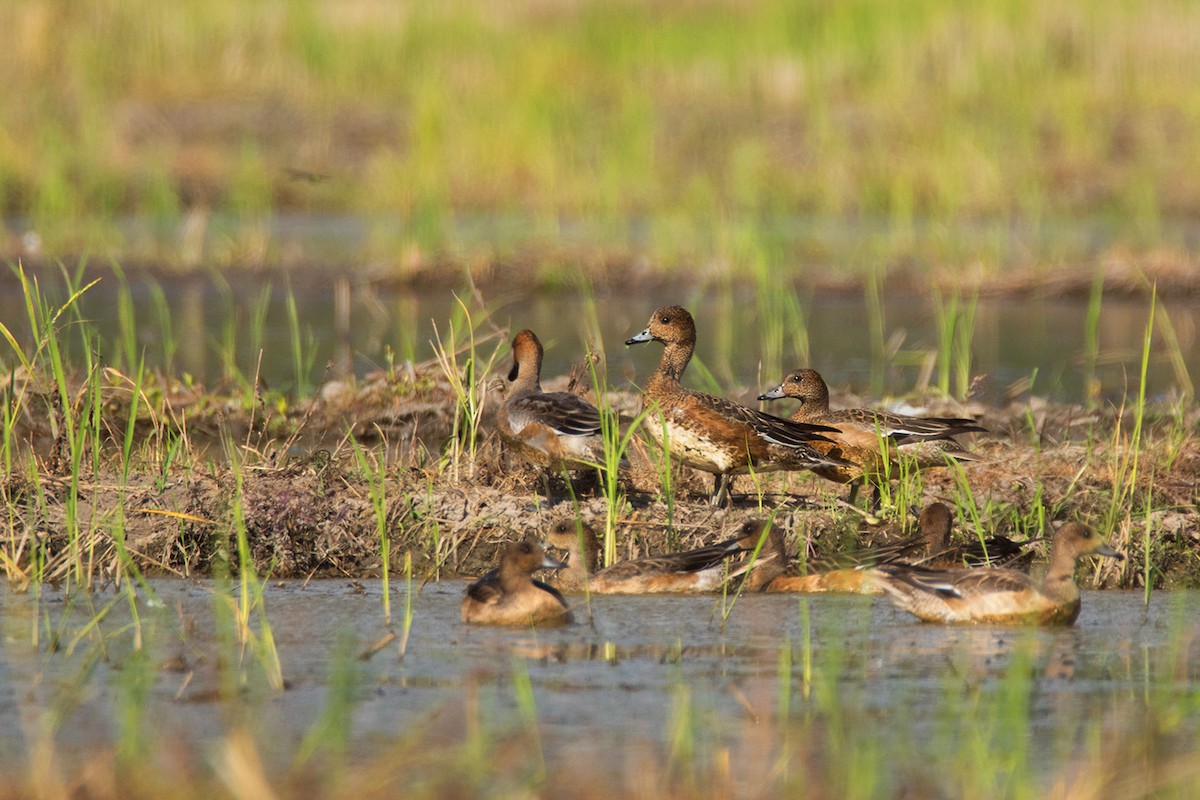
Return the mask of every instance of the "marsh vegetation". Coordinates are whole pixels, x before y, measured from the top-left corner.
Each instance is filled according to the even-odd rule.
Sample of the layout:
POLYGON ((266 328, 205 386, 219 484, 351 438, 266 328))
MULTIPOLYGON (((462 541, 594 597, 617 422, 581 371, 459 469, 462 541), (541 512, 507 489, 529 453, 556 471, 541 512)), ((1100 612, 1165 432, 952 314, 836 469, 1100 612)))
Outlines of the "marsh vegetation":
POLYGON ((0 797, 472 797, 477 796, 1190 798, 1200 793, 1194 743, 1200 731, 1200 418, 1193 379, 1200 368, 1195 165, 1200 155, 1200 8, 1186 3, 728 3, 395 3, 310 0, 61 3, 18 0, 0 6, 0 83, 13 101, 0 106, 0 476, 0 629, 0 797), (592 597, 574 608, 579 623, 552 631, 466 629, 457 619, 466 578, 482 574, 505 545, 581 516, 602 536, 605 563, 726 539, 748 519, 772 518, 799 562, 904 537, 915 507, 935 498, 955 508, 959 542, 1000 534, 1025 542, 1067 519, 1090 521, 1127 559, 1082 564, 1083 614, 1070 630, 926 626, 870 598, 770 596, 728 591, 706 597, 592 597), (839 503, 844 488, 798 472, 738 476, 730 506, 708 505, 709 480, 674 463, 643 436, 640 388, 655 358, 618 348, 659 304, 686 304, 701 330, 686 384, 747 403, 796 367, 817 367, 834 388, 833 403, 980 420, 973 464, 890 476, 876 512, 839 503), (583 394, 603 412, 604 479, 542 477, 508 454, 494 433, 513 333, 528 326, 546 342, 545 387, 583 394))

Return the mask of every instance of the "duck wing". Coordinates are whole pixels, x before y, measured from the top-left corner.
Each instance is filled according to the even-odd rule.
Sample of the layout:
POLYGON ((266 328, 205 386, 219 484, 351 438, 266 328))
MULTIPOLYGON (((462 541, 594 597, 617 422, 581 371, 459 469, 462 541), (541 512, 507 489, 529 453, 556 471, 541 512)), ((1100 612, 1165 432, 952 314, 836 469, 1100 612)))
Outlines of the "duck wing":
POLYGON ((947 439, 960 434, 971 432, 986 432, 986 428, 979 425, 973 420, 965 418, 933 417, 916 417, 858 408, 832 412, 825 419, 832 423, 845 422, 875 431, 899 444, 932 439, 947 439))
POLYGON ((499 603, 503 595, 499 581, 499 569, 492 569, 467 587, 467 596, 477 602, 482 604, 489 605, 499 603))
POLYGON ((519 431, 532 423, 543 424, 561 435, 586 436, 599 435, 601 431, 600 412, 595 406, 577 395, 566 392, 552 392, 535 394, 514 398, 507 406, 509 423, 514 431, 519 431))
POLYGON ((734 422, 747 425, 769 442, 787 447, 797 447, 806 446, 813 441, 832 441, 822 433, 836 433, 837 429, 829 426, 795 421, 779 417, 753 409, 727 399, 701 393, 691 393, 697 403, 734 422))
POLYGON ((601 572, 606 578, 617 579, 626 579, 638 576, 648 576, 687 572, 694 572, 718 565, 725 559, 744 550, 739 539, 732 539, 719 543, 687 551, 650 556, 617 563, 601 572))

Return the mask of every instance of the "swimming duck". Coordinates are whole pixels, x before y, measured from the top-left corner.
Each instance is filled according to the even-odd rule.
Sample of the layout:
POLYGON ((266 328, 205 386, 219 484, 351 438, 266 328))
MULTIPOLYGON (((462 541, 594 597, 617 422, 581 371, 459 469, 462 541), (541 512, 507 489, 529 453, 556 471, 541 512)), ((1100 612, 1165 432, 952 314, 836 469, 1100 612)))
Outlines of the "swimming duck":
POLYGON ((947 506, 940 502, 932 502, 923 509, 919 517, 919 531, 925 547, 925 557, 912 562, 931 569, 950 569, 968 566, 1004 566, 1013 567, 1020 563, 1028 564, 1034 553, 1026 547, 1031 543, 1042 539, 1038 538, 1019 543, 1003 535, 992 535, 981 541, 977 538, 961 544, 952 544, 950 536, 953 523, 953 514, 947 506))
POLYGON ((1116 558, 1124 556, 1105 543, 1094 529, 1082 523, 1072 522, 1062 526, 1054 536, 1048 569, 1040 581, 1014 569, 984 567, 965 569, 937 570, 902 564, 883 564, 876 568, 877 579, 896 605, 926 622, 1061 625, 1072 625, 1080 613, 1080 593, 1073 577, 1078 558, 1092 554, 1116 558))
POLYGON ((557 625, 574 622, 573 616, 561 594, 551 586, 531 578, 538 569, 560 569, 566 567, 564 563, 547 555, 539 543, 527 540, 510 544, 501 554, 499 566, 468 586, 461 607, 461 618, 465 623, 508 626, 557 625))
POLYGON ((696 329, 691 313, 678 306, 667 306, 655 310, 646 329, 627 340, 626 346, 658 340, 665 345, 659 365, 645 385, 645 398, 655 412, 644 426, 659 445, 668 447, 672 455, 684 463, 714 475, 713 505, 719 505, 727 494, 731 476, 751 472, 814 469, 851 469, 854 465, 839 457, 824 455, 813 448, 814 443, 824 442, 832 448, 833 441, 823 436, 831 429, 823 424, 790 421, 717 397, 685 388, 679 381, 693 354, 696 342, 696 329))
POLYGON ((888 474, 896 474, 900 456, 918 469, 947 466, 948 461, 979 460, 952 438, 962 433, 987 431, 973 420, 965 418, 917 417, 859 408, 830 411, 828 386, 816 370, 799 368, 787 374, 780 385, 760 395, 758 400, 771 400, 786 397, 799 400, 802 406, 790 417, 794 421, 836 427, 836 432, 825 434, 826 441, 817 440, 811 445, 822 454, 851 462, 850 466, 818 467, 812 471, 829 480, 841 483, 852 483, 849 500, 853 504, 860 480, 875 483, 878 502, 878 484, 888 474))
POLYGON ((782 561, 774 559, 772 546, 765 541, 752 564, 730 560, 755 550, 764 534, 776 537, 782 543, 778 529, 757 521, 745 523, 736 538, 693 550, 645 557, 619 562, 605 569, 599 569, 600 544, 594 529, 585 522, 563 518, 552 525, 546 537, 549 545, 567 551, 566 568, 556 573, 557 584, 564 591, 571 593, 587 591, 596 594, 647 594, 705 592, 717 590, 729 580, 747 573, 747 591, 756 591, 782 569, 782 561))
MULTIPOLYGON (((983 549, 978 541, 951 547, 950 538, 953 516, 949 508, 940 502, 933 502, 924 508, 918 517, 918 534, 892 543, 861 549, 853 553, 809 560, 803 575, 786 574, 778 576, 765 590, 771 593, 789 592, 808 593, 836 592, 841 593, 882 594, 883 588, 876 579, 872 567, 886 563, 912 563, 934 568, 962 567, 964 563, 986 563, 983 549)), ((991 564, 1008 560, 1022 552, 1024 546, 1002 537, 988 539, 986 555, 991 564)))
POLYGON ((804 566, 804 574, 780 574, 764 589, 769 593, 827 593, 883 594, 883 590, 873 576, 871 567, 888 561, 920 559, 930 552, 927 542, 932 537, 938 542, 936 553, 945 549, 945 534, 927 532, 924 526, 934 520, 921 518, 922 531, 919 535, 886 544, 863 548, 851 553, 808 559, 804 566))

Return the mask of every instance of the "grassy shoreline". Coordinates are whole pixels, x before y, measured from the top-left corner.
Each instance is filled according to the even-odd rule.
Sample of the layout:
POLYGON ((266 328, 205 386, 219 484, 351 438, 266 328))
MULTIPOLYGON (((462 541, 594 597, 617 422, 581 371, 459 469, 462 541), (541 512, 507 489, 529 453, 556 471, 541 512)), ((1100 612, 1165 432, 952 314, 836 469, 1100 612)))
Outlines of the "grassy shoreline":
MULTIPOLYGON (((388 356, 386 367, 360 379, 320 377, 292 295, 285 295, 289 338, 267 343, 261 325, 269 297, 263 294, 247 320, 232 314, 217 334, 225 370, 217 386, 150 364, 128 292, 116 294, 118 334, 106 342, 78 303, 99 278, 65 275, 64 296, 19 270, 27 331, 13 321, 0 324, 8 348, 0 390, 0 450, 6 530, 0 531, 0 561, 10 580, 24 584, 65 578, 80 582, 151 571, 185 575, 227 569, 279 575, 383 574, 409 563, 421 571, 480 572, 504 538, 541 533, 549 513, 587 513, 629 556, 723 531, 750 515, 786 512, 794 546, 820 538, 834 547, 859 540, 858 518, 829 511, 840 488, 810 476, 757 476, 741 480, 742 503, 728 515, 716 515, 704 502, 708 489, 633 436, 632 471, 576 500, 561 485, 551 503, 536 498, 534 474, 504 460, 491 419, 502 396, 509 331, 499 326, 478 296, 463 300, 435 330, 432 360, 388 356), (264 357, 291 364, 290 391, 270 387, 261 380, 264 357), (790 501, 815 496, 817 509, 790 501)), ((939 346, 921 357, 928 371, 907 399, 936 416, 976 416, 992 433, 977 442, 986 462, 938 475, 904 475, 885 499, 894 523, 911 507, 939 497, 957 509, 965 532, 1040 537, 1050 522, 1083 517, 1141 555, 1140 572, 1129 565, 1104 580, 1125 587, 1200 584, 1200 569, 1188 531, 1195 520, 1200 472, 1200 424, 1186 367, 1179 367, 1177 390, 1147 397, 1147 373, 1156 344, 1182 359, 1174 329, 1152 290, 1135 393, 1124 392, 1116 406, 1092 394, 1086 406, 1053 405, 1031 394, 1033 377, 998 406, 972 400, 972 302, 939 297, 939 346)), ((545 381, 604 396, 628 423, 638 417, 639 395, 614 386, 604 358, 545 381)), ((177 345, 169 319, 157 319, 167 360, 177 345)), ((696 374, 717 392, 730 392, 712 373, 696 374)), ((1093 328, 1099 324, 1099 292, 1093 298, 1093 328)), ((775 333, 790 325, 782 308, 775 333)))
MULTIPOLYGON (((1094 410, 1019 400, 1004 408, 971 408, 991 431, 974 445, 986 460, 963 471, 905 477, 887 498, 890 524, 881 526, 835 505, 844 488, 808 475, 741 478, 735 508, 715 510, 706 504, 708 485, 698 473, 679 472, 665 490, 655 455, 638 442, 631 454, 634 467, 620 482, 615 507, 599 487, 576 498, 560 480, 547 501, 535 472, 506 461, 490 428, 495 395, 481 409, 475 451, 449 448, 460 399, 435 364, 352 383, 331 384, 316 398, 279 409, 269 401, 144 380, 136 408, 127 384, 111 381, 97 392, 96 430, 75 453, 51 386, 13 385, 23 397, 23 413, 6 430, 8 477, 1 488, 7 521, 0 548, 10 582, 108 579, 125 573, 204 576, 247 567, 270 577, 375 576, 403 570, 407 558, 421 577, 479 573, 489 568, 504 541, 542 534, 553 519, 579 513, 603 527, 610 518, 622 558, 705 542, 731 533, 744 519, 776 512, 787 529, 791 548, 832 554, 900 534, 909 506, 942 498, 957 509, 959 536, 1000 533, 1018 538, 1038 536, 1049 523, 1081 518, 1100 526, 1132 558, 1120 569, 1108 564, 1093 576, 1098 585, 1127 588, 1200 587, 1200 567, 1189 531, 1194 530, 1200 462, 1200 420, 1193 405, 1094 410), (250 560, 241 568, 233 532, 244 537, 250 560), (381 558, 380 525, 388 542, 381 558)), ((610 400, 620 409, 637 408, 636 395, 610 391, 610 400)), ((86 382, 67 379, 70 396, 87 396, 86 382)), ((938 413, 962 413, 960 405, 932 400, 938 413)))

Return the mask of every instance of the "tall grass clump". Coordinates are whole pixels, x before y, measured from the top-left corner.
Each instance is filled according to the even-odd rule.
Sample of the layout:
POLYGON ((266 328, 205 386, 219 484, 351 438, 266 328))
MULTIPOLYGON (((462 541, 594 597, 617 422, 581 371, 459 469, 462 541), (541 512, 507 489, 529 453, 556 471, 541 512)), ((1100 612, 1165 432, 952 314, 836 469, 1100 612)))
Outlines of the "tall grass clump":
POLYGON ((1084 345, 1084 379, 1085 397, 1089 406, 1095 406, 1099 399, 1100 391, 1100 382, 1096 374, 1096 369, 1099 358, 1099 326, 1102 306, 1105 277, 1103 270, 1097 269, 1090 291, 1086 315, 1084 345))
MULTIPOLYGON (((390 589, 389 577, 390 573, 391 523, 388 516, 386 465, 384 458, 374 453, 368 453, 359 443, 355 437, 351 436, 350 440, 352 444, 357 465, 368 485, 369 495, 376 522, 376 530, 380 544, 381 579, 385 625, 390 627, 392 623, 390 589)), ((387 452, 385 444, 382 452, 387 452)))
POLYGON ((244 371, 242 361, 243 353, 250 354, 251 358, 258 358, 263 351, 267 315, 271 306, 272 287, 269 281, 259 290, 258 294, 249 298, 249 307, 245 308, 236 300, 231 285, 217 272, 212 272, 213 281, 220 294, 222 303, 221 324, 214 346, 222 365, 223 377, 232 381, 241 389, 245 408, 253 407, 256 401, 258 386, 254 379, 255 371, 249 364, 244 371))
POLYGON ((474 318, 469 307, 456 294, 459 316, 450 319, 444 339, 435 322, 433 348, 438 365, 454 394, 456 403, 451 436, 446 455, 456 480, 464 458, 468 462, 469 474, 473 474, 476 453, 480 440, 481 423, 488 392, 488 377, 501 351, 502 342, 498 343, 488 355, 478 350, 487 340, 500 338, 493 334, 481 339, 477 337, 477 326, 481 321, 474 318))
POLYGON ((935 318, 938 335, 937 361, 938 389, 944 396, 965 399, 971 385, 972 343, 974 332, 974 320, 978 297, 977 291, 968 301, 961 300, 958 290, 953 291, 947 299, 939 289, 933 292, 935 318))
MULTIPOLYGON (((1132 531, 1131 520, 1140 502, 1150 505, 1151 493, 1139 494, 1139 481, 1143 478, 1141 456, 1146 407, 1147 375, 1151 352, 1157 305, 1156 287, 1152 287, 1148 318, 1143 339, 1138 388, 1132 409, 1132 429, 1126 430, 1124 407, 1113 430, 1110 449, 1112 462, 1113 488, 1109 505, 1106 511, 1104 529, 1115 531, 1119 529, 1125 532, 1125 542, 1113 542, 1118 549, 1127 549, 1129 537, 1132 531)), ((1148 529, 1142 547, 1148 571, 1150 538, 1148 529)))
POLYGON ((293 391, 296 398, 308 397, 310 390, 310 384, 316 353, 314 338, 311 328, 302 330, 295 297, 289 281, 287 289, 286 302, 289 335, 294 377, 294 386, 293 391))
MULTIPOLYGON (((626 504, 620 478, 620 469, 629 467, 627 456, 634 440, 649 411, 644 408, 638 415, 623 426, 616 410, 610 400, 606 357, 601 343, 598 353, 589 348, 585 356, 590 383, 600 415, 604 462, 597 465, 606 509, 603 545, 605 566, 612 564, 616 558, 616 525, 626 504)), ((603 342, 593 294, 589 291, 584 291, 585 313, 590 330, 588 338, 594 342, 603 342)))
MULTIPOLYGON (((98 370, 93 361, 96 343, 86 326, 78 323, 77 301, 96 281, 80 286, 68 276, 69 298, 55 309, 41 290, 36 278, 30 279, 19 265, 15 270, 20 284, 32 341, 32 354, 27 354, 7 327, 0 323, 0 330, 20 362, 27 376, 34 380, 43 375, 52 379, 56 392, 55 416, 52 421, 62 445, 51 456, 51 469, 66 473, 69 480, 64 504, 69 566, 62 579, 91 584, 90 559, 85 559, 83 535, 79 513, 81 483, 85 466, 90 467, 93 475, 97 473, 102 427, 100 421, 102 404, 98 370), (60 331, 65 324, 75 324, 84 340, 85 380, 81 387, 74 389, 69 384, 60 331), (85 458, 90 451, 94 463, 85 465, 85 458)), ((23 391, 14 400, 17 409, 27 402, 23 391)))
MULTIPOLYGON (((265 597, 265 581, 258 575, 250 545, 244 509, 244 466, 234 458, 232 466, 235 483, 235 493, 232 510, 238 573, 238 590, 236 599, 231 595, 227 598, 233 613, 234 635, 241 648, 248 647, 261 666, 269 686, 278 692, 284 688, 282 668, 271 625, 267 615, 265 597), (257 619, 257 632, 251 621, 257 619)), ((236 447, 231 442, 227 448, 230 453, 236 453, 236 447)))
POLYGON ((606 507, 604 541, 604 562, 607 566, 616 560, 616 524, 627 503, 620 480, 620 469, 628 466, 627 456, 634 438, 649 411, 643 410, 623 427, 617 414, 608 397, 606 371, 598 371, 595 364, 599 359, 588 356, 589 373, 600 413, 602 438, 604 450, 604 463, 598 465, 606 507))

